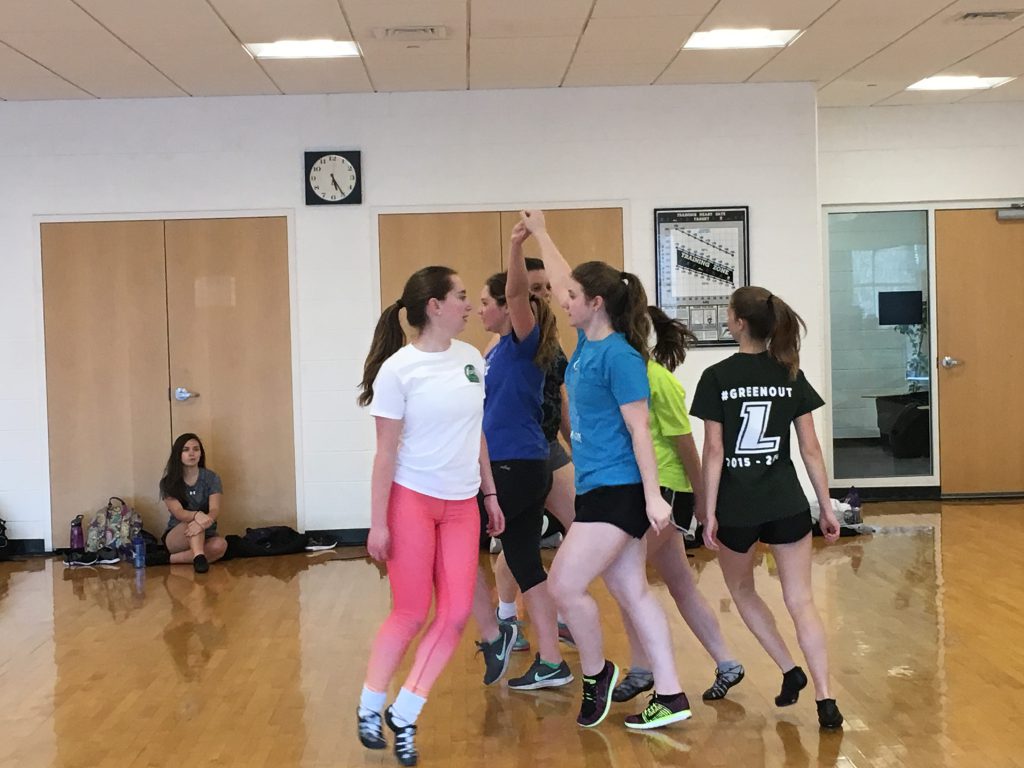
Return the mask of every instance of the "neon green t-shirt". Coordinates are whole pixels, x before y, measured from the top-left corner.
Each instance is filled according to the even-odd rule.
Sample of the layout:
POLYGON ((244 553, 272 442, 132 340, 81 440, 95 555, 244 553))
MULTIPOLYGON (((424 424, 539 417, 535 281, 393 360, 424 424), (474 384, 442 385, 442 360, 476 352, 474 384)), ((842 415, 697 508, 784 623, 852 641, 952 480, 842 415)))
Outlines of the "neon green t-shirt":
POLYGON ((653 360, 648 360, 647 370, 651 393, 649 411, 649 421, 658 468, 659 484, 678 492, 692 492, 692 486, 677 452, 677 437, 690 434, 691 430, 685 398, 685 391, 682 385, 671 372, 653 360))

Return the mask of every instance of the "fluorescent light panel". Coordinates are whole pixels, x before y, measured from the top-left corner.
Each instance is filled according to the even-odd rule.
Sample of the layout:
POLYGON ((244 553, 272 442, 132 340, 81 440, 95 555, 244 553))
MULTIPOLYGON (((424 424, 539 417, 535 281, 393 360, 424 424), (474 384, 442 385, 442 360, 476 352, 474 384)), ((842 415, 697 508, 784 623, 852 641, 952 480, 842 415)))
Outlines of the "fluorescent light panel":
POLYGON ((936 76, 923 79, 909 86, 906 90, 975 90, 988 89, 1000 86, 1015 79, 1014 77, 993 77, 985 78, 974 76, 936 76))
POLYGON ((773 30, 765 28, 749 28, 747 29, 721 29, 694 32, 684 45, 683 49, 738 49, 779 48, 784 47, 792 42, 801 34, 802 30, 773 30))
POLYGON ((356 43, 352 41, 339 41, 327 39, 316 39, 314 40, 281 40, 270 43, 254 43, 244 44, 244 48, 256 59, 302 59, 356 57, 360 55, 359 49, 356 43))

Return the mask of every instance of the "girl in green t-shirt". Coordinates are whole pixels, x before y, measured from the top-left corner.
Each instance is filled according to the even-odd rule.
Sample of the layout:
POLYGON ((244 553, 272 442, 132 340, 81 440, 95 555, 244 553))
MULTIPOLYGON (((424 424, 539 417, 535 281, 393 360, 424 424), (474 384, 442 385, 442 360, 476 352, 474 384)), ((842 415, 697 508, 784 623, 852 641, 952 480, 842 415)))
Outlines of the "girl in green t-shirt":
MULTIPOLYGON (((703 518, 703 499, 700 461, 688 418, 684 388, 672 372, 684 362, 687 348, 697 339, 683 322, 668 317, 660 308, 648 306, 656 339, 647 368, 651 391, 649 419, 662 494, 673 507, 674 525, 660 532, 649 530, 646 535, 647 559, 656 569, 668 588, 680 613, 693 633, 716 662, 715 681, 703 694, 703 700, 723 699, 730 688, 743 680, 744 668, 735 659, 724 638, 714 613, 698 589, 688 564, 682 537, 677 529, 688 530, 695 508, 699 518, 703 518)), ((622 681, 613 691, 613 700, 622 702, 654 687, 654 681, 649 662, 628 615, 623 610, 622 617, 630 643, 631 665, 622 681)))

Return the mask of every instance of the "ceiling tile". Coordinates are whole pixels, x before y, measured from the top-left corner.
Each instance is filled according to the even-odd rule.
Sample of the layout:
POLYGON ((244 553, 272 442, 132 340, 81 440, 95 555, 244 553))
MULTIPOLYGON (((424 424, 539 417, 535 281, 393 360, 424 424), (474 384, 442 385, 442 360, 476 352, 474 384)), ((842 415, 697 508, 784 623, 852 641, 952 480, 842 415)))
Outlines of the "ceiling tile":
POLYGON ((290 94, 340 93, 369 92, 372 88, 362 61, 357 58, 341 58, 337 59, 273 60, 267 60, 263 64, 267 72, 283 93, 290 94))
POLYGON ((241 45, 205 0, 177 0, 173 6, 161 0, 78 0, 79 5, 187 93, 199 96, 277 94, 279 90, 241 45))
POLYGON ((352 40, 353 38, 337 0, 235 0, 208 0, 242 42, 271 42, 282 39, 311 39, 324 38, 340 40, 352 40))
POLYGON ((547 0, 517 0, 513 3, 506 0, 473 0, 471 7, 471 38, 517 38, 578 37, 583 29, 592 5, 592 0, 561 0, 554 2, 547 0))
POLYGON ((84 99, 93 98, 89 94, 64 80, 21 54, 0 43, 0 98, 8 100, 47 100, 84 99))
POLYGON ((716 5, 717 0, 597 0, 591 17, 595 19, 651 17, 661 17, 678 15, 685 16, 696 16, 702 18, 716 5))
POLYGON ((656 82, 660 85, 669 84, 702 83, 742 83, 778 51, 771 49, 749 49, 745 50, 683 50, 656 82))
POLYGON ((576 37, 546 38, 523 39, 473 38, 470 48, 470 87, 475 89, 556 87, 560 85, 576 45, 576 37))
POLYGON ((111 34, 79 7, 68 0, 4 0, 0 5, 0 40, 81 88, 99 97, 117 98, 181 96, 184 92, 155 68, 111 34))

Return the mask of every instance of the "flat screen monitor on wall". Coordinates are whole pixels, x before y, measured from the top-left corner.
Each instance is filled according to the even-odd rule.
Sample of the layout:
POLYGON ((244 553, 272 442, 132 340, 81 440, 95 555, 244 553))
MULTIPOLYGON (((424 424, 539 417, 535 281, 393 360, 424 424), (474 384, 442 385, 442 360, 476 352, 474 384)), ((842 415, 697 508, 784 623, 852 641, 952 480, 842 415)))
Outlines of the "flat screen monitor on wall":
POLYGON ((916 325, 922 323, 923 309, 923 291, 895 291, 878 293, 878 319, 879 325, 916 325))

